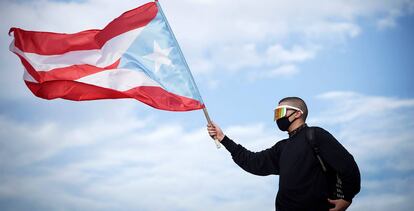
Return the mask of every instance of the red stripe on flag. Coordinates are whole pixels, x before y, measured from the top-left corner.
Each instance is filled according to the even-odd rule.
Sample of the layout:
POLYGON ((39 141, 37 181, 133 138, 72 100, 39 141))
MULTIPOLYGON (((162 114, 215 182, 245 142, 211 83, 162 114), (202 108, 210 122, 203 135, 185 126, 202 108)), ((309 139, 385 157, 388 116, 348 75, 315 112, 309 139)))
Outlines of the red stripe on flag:
POLYGON ((198 101, 193 99, 177 95, 164 90, 160 87, 150 86, 145 86, 139 87, 123 92, 110 89, 73 81, 50 81, 39 84, 27 81, 24 81, 33 94, 38 97, 50 100, 52 99, 61 98, 69 100, 78 101, 105 99, 134 98, 152 107, 159 109, 171 111, 187 111, 201 109, 205 106, 198 101))
POLYGON ((134 88, 125 92, 125 93, 142 102, 152 107, 164 110, 177 111, 187 111, 200 109, 205 108, 203 104, 196 100, 182 96, 177 95, 172 93, 165 90, 160 87, 150 86, 142 86, 140 87, 134 88))
POLYGON ((52 55, 63 54, 72 51, 85 50, 100 49, 109 40, 123 33, 146 25, 156 16, 158 9, 155 2, 150 2, 139 7, 126 12, 111 22, 102 30, 88 30, 72 34, 57 33, 49 32, 28 31, 18 28, 11 28, 9 32, 14 32, 14 39, 15 37, 14 45, 21 50, 25 52, 46 55, 52 55))

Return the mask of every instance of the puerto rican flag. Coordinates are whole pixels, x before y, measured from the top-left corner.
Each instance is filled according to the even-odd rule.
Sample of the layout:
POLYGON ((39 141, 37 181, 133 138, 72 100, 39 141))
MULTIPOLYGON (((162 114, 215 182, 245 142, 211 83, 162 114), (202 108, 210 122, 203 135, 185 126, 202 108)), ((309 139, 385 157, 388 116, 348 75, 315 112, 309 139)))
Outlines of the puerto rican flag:
POLYGON ((135 9, 126 12, 111 22, 102 30, 88 30, 72 34, 33 31, 29 31, 18 28, 11 28, 9 34, 13 33, 14 39, 10 46, 10 50, 18 56, 25 68, 24 81, 33 94, 40 98, 49 99, 61 98, 76 101, 105 99, 134 98, 148 105, 158 109, 174 111, 187 111, 205 108, 203 102, 184 57, 158 2, 150 2, 135 9))

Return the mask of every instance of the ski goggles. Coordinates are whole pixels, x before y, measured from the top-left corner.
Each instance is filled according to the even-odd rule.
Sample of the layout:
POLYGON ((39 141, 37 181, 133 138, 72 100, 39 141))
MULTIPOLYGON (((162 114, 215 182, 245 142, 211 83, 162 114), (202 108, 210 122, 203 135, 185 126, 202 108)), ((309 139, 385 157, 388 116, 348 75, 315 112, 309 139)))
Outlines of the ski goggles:
POLYGON ((299 108, 287 105, 283 105, 276 107, 276 109, 274 111, 274 121, 275 121, 281 118, 286 116, 287 114, 288 109, 292 109, 300 112, 303 114, 303 111, 300 109, 299 108))

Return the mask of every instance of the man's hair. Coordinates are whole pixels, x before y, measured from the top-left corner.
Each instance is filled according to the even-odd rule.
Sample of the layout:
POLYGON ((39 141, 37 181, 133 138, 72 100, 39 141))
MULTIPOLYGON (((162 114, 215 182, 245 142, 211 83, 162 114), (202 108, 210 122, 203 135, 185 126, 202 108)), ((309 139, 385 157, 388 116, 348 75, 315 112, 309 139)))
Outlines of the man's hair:
POLYGON ((287 103, 291 106, 297 107, 303 111, 303 113, 301 117, 305 122, 308 115, 308 111, 307 106, 305 102, 305 101, 298 97, 285 97, 279 101, 279 104, 283 102, 287 103))

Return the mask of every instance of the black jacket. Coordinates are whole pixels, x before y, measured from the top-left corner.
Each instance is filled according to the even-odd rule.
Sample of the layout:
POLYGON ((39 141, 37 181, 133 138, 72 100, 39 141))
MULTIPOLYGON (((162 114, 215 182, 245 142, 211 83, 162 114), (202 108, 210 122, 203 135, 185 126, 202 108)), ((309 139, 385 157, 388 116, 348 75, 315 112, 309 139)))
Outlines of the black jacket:
MULTIPOLYGON (((246 149, 241 145, 234 142, 226 136, 221 142, 231 154, 235 163, 248 172, 253 174, 262 176, 273 175, 280 175, 279 182, 279 188, 275 203, 277 211, 292 210, 328 210, 328 189, 327 174, 322 171, 321 165, 315 156, 313 149, 305 138, 305 130, 309 128, 305 126, 287 139, 282 140, 278 142, 272 147, 260 152, 252 152, 246 149)), ((327 131, 319 127, 315 127, 315 142, 318 146, 320 151, 319 153, 326 165, 337 173, 342 181, 344 199, 351 202, 353 198, 360 190, 360 173, 357 165, 352 155, 327 131)))

